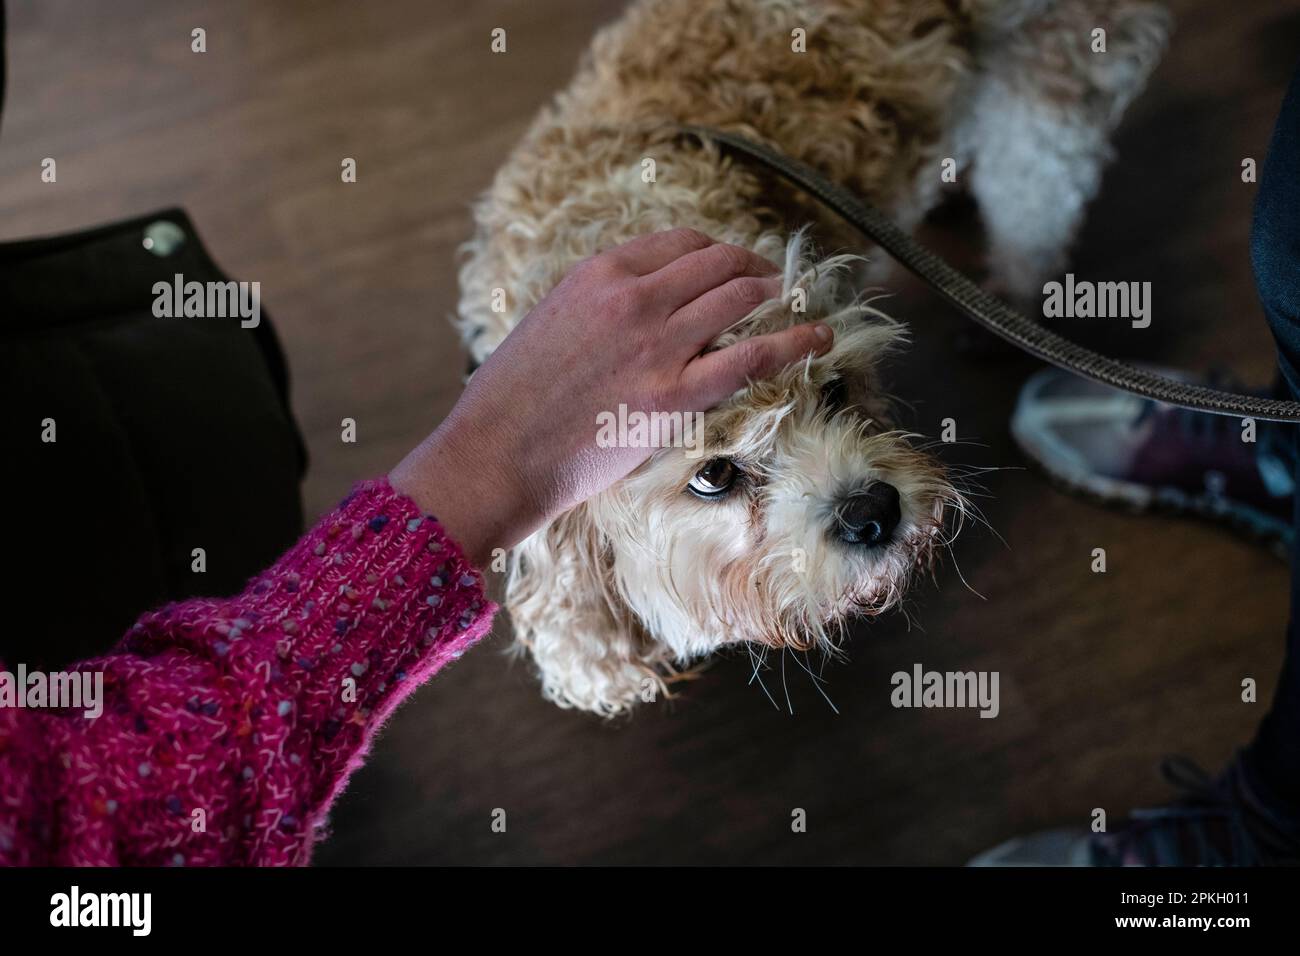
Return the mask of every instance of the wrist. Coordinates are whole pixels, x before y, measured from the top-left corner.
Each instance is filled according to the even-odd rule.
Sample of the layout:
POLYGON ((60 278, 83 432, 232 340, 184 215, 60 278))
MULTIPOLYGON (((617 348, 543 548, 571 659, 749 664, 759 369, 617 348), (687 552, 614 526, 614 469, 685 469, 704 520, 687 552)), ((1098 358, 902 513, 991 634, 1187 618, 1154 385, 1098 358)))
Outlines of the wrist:
POLYGON ((512 463, 494 454, 472 435, 466 435, 449 420, 424 440, 390 473, 389 480, 395 489, 411 498, 425 513, 433 515, 476 567, 486 566, 496 548, 508 549, 525 537, 543 520, 512 463))

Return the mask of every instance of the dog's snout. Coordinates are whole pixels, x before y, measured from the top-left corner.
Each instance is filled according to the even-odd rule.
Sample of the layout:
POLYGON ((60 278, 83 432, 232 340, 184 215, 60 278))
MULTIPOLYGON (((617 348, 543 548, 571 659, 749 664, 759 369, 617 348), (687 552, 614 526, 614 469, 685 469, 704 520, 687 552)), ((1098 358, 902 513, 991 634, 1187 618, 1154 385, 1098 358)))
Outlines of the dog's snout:
POLYGON ((849 495, 836 511, 835 531, 841 541, 855 545, 874 546, 886 543, 890 540, 901 519, 900 497, 896 487, 878 480, 866 488, 849 495))

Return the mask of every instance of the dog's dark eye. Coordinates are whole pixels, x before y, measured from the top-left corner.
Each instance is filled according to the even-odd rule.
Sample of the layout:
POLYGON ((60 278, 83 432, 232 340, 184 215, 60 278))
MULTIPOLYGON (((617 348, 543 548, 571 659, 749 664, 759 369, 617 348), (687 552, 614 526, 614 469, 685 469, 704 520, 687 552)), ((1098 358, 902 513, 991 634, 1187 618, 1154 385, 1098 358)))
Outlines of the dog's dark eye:
POLYGON ((724 497, 731 489, 740 473, 732 461, 726 458, 716 458, 709 461, 695 473, 688 484, 688 489, 698 497, 712 499, 724 497))

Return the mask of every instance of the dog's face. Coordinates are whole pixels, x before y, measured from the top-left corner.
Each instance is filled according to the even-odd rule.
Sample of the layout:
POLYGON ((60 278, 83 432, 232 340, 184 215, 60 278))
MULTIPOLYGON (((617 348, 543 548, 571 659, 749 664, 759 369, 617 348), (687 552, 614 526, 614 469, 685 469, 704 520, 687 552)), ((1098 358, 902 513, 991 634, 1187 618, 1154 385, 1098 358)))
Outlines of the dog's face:
POLYGON ((803 321, 826 320, 837 332, 833 351, 752 385, 706 416, 702 447, 663 449, 627 478, 530 538, 516 553, 507 600, 521 641, 539 664, 547 696, 559 704, 611 714, 656 697, 676 666, 740 641, 778 648, 833 647, 847 620, 895 606, 944 540, 945 509, 964 506, 938 461, 887 425, 887 400, 877 386, 876 364, 904 335, 899 325, 854 301, 842 282, 847 256, 809 267, 799 262, 795 247, 787 263, 784 297, 763 306, 718 341, 717 346, 803 321))

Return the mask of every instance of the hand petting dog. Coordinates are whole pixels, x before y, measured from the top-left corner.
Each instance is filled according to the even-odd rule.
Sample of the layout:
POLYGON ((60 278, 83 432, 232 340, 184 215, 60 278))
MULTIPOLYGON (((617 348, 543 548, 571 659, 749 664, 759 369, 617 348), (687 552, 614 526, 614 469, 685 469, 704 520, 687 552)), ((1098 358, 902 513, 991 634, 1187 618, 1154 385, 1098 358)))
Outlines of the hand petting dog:
POLYGON ((824 323, 802 324, 740 341, 716 351, 702 351, 722 332, 783 290, 778 266, 742 247, 718 243, 694 230, 679 229, 643 236, 580 263, 519 324, 476 372, 449 417, 393 470, 389 481, 442 523, 476 564, 483 567, 494 548, 509 549, 542 525, 627 475, 652 453, 652 447, 598 447, 596 416, 622 405, 645 412, 705 412, 753 380, 765 378, 809 354, 822 355, 833 345, 833 331, 824 323))

